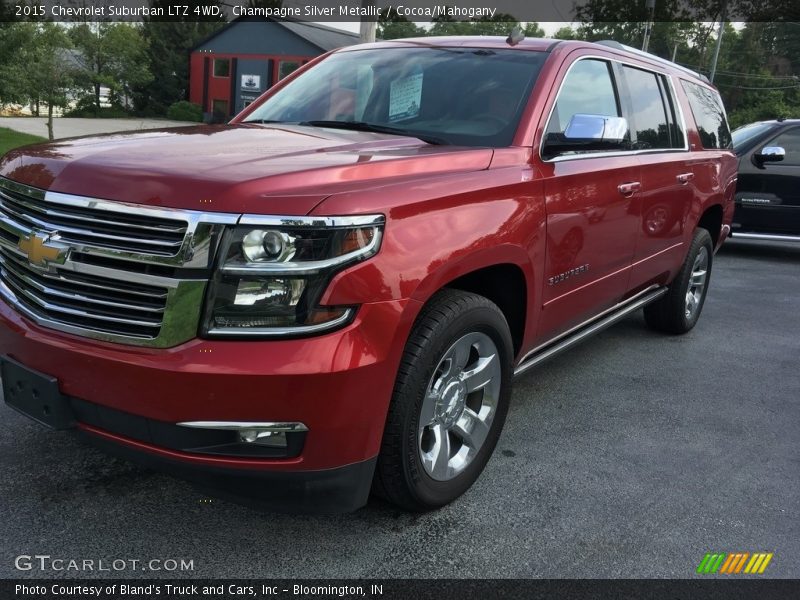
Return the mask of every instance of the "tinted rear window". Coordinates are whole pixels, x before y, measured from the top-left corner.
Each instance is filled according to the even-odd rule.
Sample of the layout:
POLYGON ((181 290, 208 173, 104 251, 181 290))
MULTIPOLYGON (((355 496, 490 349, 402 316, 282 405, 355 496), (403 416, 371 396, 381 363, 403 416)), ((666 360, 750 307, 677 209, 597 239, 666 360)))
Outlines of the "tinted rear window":
POLYGON ((636 149, 662 149, 671 147, 670 133, 668 127, 667 108, 656 74, 632 67, 624 66, 625 76, 631 91, 630 98, 633 110, 633 118, 635 125, 636 149))
POLYGON ((706 87, 682 80, 682 85, 687 95, 704 149, 732 148, 732 139, 721 100, 718 93, 706 87))

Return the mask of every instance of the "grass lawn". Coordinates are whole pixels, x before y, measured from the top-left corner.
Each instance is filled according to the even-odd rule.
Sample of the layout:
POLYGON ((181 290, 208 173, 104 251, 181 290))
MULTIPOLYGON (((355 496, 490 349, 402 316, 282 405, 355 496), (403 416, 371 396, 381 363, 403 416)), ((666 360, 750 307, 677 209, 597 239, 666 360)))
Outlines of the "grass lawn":
POLYGON ((6 128, 0 127, 0 157, 8 151, 14 148, 25 145, 44 141, 47 139, 42 137, 19 132, 6 128))

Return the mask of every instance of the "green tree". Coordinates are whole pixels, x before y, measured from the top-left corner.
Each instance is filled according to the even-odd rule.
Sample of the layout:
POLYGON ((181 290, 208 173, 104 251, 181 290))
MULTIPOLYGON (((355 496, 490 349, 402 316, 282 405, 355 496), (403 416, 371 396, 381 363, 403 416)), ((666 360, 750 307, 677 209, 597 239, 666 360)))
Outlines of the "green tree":
POLYGON ((518 21, 511 15, 504 13, 496 13, 494 17, 487 17, 472 21, 455 21, 451 17, 445 16, 434 20, 433 25, 430 31, 431 35, 455 36, 464 35, 508 36, 515 27, 523 29, 518 21))
POLYGON ((25 36, 23 44, 16 49, 14 63, 6 68, 2 76, 10 78, 16 88, 13 93, 18 99, 25 98, 46 104, 47 108, 48 139, 53 139, 53 108, 66 106, 75 86, 74 78, 75 66, 73 49, 70 38, 63 27, 50 21, 37 24, 26 24, 25 27, 34 26, 30 36, 25 36))
MULTIPOLYGON (((223 27, 225 23, 223 18, 200 21, 193 20, 193 16, 187 16, 185 21, 175 20, 164 22, 145 20, 143 27, 143 34, 147 44, 147 62, 153 78, 151 83, 139 89, 134 95, 134 104, 137 109, 151 114, 165 115, 168 107, 178 101, 187 99, 189 78, 189 56, 191 48, 223 27)), ((182 3, 189 5, 189 14, 193 15, 192 10, 195 5, 208 4, 208 0, 187 0, 182 3)), ((153 0, 152 6, 169 5, 168 0, 153 0)))
POLYGON ((733 127, 756 121, 781 117, 792 118, 800 117, 800 60, 797 53, 800 45, 800 31, 786 23, 750 22, 738 31, 728 25, 723 35, 719 61, 714 82, 721 91, 733 127))
POLYGON ((21 77, 22 71, 18 52, 23 48, 29 48, 37 31, 36 24, 28 22, 1 22, 0 27, 0 104, 15 103, 23 104, 30 101, 30 86, 26 85, 25 79, 21 77))
POLYGON ((80 66, 77 76, 81 86, 93 93, 95 114, 99 114, 100 106, 100 91, 103 86, 110 88, 113 98, 117 99, 126 98, 153 79, 147 63, 147 45, 140 26, 136 24, 99 22, 80 24, 71 28, 69 34, 76 48, 79 52, 76 56, 80 66))
POLYGON ((580 39, 578 31, 569 26, 565 26, 557 30, 552 37, 555 39, 566 40, 576 40, 580 39))
POLYGON ((523 29, 523 32, 527 38, 542 38, 546 37, 545 31, 535 22, 528 22, 523 29))
POLYGON ((112 50, 112 58, 109 71, 112 77, 111 91, 115 96, 122 96, 125 107, 129 108, 128 103, 132 96, 154 80, 148 62, 147 42, 143 36, 142 27, 137 24, 130 25, 122 23, 116 23, 107 31, 108 45, 112 50))
POLYGON ((381 16, 378 22, 378 26, 376 36, 379 39, 388 40, 415 37, 420 37, 428 35, 427 30, 410 21, 405 17, 393 11, 389 17, 381 16))

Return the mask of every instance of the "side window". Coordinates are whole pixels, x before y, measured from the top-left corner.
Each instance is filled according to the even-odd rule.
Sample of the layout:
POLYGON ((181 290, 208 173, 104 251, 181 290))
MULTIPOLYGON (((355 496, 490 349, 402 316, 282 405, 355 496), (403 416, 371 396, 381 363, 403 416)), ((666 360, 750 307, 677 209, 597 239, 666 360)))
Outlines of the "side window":
POLYGON ((683 88, 687 95, 704 149, 727 148, 732 148, 732 140, 724 109, 718 93, 706 87, 683 80, 681 80, 683 88))
POLYGON ((761 146, 775 146, 782 147, 786 153, 783 161, 772 164, 779 165, 800 166, 800 128, 794 128, 782 133, 768 143, 761 146))
POLYGON ((279 68, 278 79, 280 80, 289 75, 301 66, 301 63, 298 61, 288 61, 282 60, 279 64, 279 68))
POLYGON ((230 59, 214 59, 213 64, 213 73, 214 77, 229 77, 230 73, 230 59))
POLYGON ((631 126, 635 129, 633 133, 635 137, 634 149, 667 149, 673 147, 668 116, 672 111, 667 106, 665 97, 662 92, 661 76, 651 72, 628 66, 622 66, 630 95, 630 99, 633 112, 631 126))
POLYGON ((659 81, 663 95, 666 100, 667 112, 667 117, 670 123, 669 124, 672 146, 674 148, 685 148, 686 144, 685 133, 683 129, 684 125, 679 122, 679 110, 677 106, 674 89, 670 84, 672 80, 668 80, 667 76, 659 76, 659 81))
POLYGON ((589 114, 609 116, 620 116, 619 105, 610 69, 609 62, 593 59, 585 59, 577 62, 571 68, 562 84, 558 99, 547 127, 547 133, 563 133, 573 115, 578 114, 589 114))

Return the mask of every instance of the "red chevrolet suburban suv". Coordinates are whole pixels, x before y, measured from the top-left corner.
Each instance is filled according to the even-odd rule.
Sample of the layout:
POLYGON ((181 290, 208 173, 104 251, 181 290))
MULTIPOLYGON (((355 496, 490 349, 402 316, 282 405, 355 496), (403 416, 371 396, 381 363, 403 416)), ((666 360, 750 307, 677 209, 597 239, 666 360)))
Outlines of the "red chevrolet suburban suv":
POLYGON ((643 306, 648 325, 670 334, 686 333, 696 324, 706 296, 714 253, 730 232, 737 165, 720 96, 699 74, 618 44, 452 36, 351 46, 320 57, 280 82, 227 124, 77 138, 10 151, 0 162, 0 344, 5 402, 55 430, 72 428, 102 446, 231 494, 254 496, 271 508, 295 511, 349 511, 364 505, 371 490, 407 510, 432 509, 456 499, 477 479, 494 449, 507 414, 512 378, 643 306))

